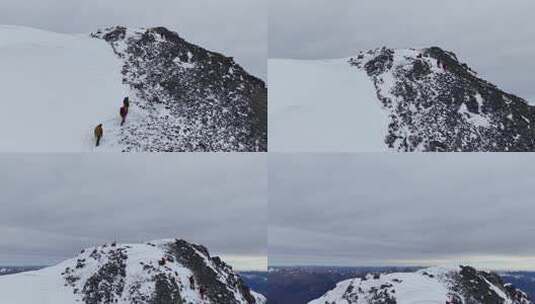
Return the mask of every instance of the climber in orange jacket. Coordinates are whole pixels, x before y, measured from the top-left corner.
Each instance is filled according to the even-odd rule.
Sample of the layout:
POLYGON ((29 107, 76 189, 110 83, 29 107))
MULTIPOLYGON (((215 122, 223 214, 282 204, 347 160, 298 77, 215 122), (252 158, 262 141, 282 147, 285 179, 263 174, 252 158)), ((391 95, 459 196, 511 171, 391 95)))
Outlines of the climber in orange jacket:
POLYGON ((103 129, 102 124, 100 124, 96 126, 94 130, 94 135, 96 139, 96 145, 98 148, 101 139, 103 135, 103 129))

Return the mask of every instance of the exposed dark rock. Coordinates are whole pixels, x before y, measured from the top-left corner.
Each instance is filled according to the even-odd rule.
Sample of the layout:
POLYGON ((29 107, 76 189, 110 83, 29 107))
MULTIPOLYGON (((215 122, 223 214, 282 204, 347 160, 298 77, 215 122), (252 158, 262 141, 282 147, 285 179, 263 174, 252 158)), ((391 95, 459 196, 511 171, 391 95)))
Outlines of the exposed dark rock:
POLYGON ((227 277, 228 284, 240 290, 244 296, 248 304, 252 304, 256 303, 255 299, 251 294, 249 288, 245 286, 241 278, 237 275, 231 272, 232 268, 217 257, 210 257, 205 247, 197 245, 193 245, 183 240, 177 240, 169 246, 169 253, 175 257, 178 262, 188 267, 193 273, 196 284, 207 289, 206 297, 215 303, 226 303, 230 304, 237 303, 235 297, 225 284, 218 280, 218 276, 223 275, 227 277), (205 263, 204 257, 196 253, 196 250, 202 253, 218 266, 221 272, 219 273, 205 263))
POLYGON ((107 256, 109 260, 101 266, 86 282, 83 287, 82 291, 84 303, 89 304, 109 304, 117 302, 121 297, 124 289, 126 273, 125 272, 127 256, 122 248, 108 252, 107 256))
POLYGON ((489 282, 502 292, 510 297, 514 304, 531 303, 526 294, 525 294, 511 286, 510 285, 507 289, 502 279, 495 273, 481 271, 477 271, 475 268, 467 266, 460 266, 461 270, 453 276, 454 280, 453 289, 461 294, 465 300, 464 303, 469 304, 477 304, 481 303, 490 304, 503 304, 504 300, 496 291, 495 289, 490 287, 489 282))
POLYGON ((152 299, 150 303, 153 304, 180 304, 184 303, 180 295, 179 289, 176 281, 169 277, 163 274, 159 274, 154 277, 155 283, 155 291, 152 299))

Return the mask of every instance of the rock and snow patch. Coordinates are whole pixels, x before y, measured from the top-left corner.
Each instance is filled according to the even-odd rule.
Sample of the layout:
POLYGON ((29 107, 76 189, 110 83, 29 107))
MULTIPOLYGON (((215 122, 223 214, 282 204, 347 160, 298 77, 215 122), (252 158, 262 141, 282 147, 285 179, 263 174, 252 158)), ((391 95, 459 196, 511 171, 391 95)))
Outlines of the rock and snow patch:
POLYGON ((113 27, 93 33, 93 37, 107 41, 115 53, 123 62, 122 73, 124 82, 133 92, 132 104, 137 107, 139 118, 132 120, 122 128, 120 141, 125 151, 267 151, 267 92, 264 82, 250 75, 230 57, 212 52, 187 42, 176 33, 162 27, 134 30, 121 27, 113 27))
POLYGON ((205 247, 180 240, 162 240, 141 244, 109 244, 84 250, 75 258, 54 266, 37 271, 5 276, 0 277, 0 294, 6 303, 28 304, 32 303, 69 304, 75 303, 98 304, 117 303, 132 304, 164 304, 168 303, 195 304, 262 304, 267 301, 263 296, 250 290, 230 267, 218 258, 210 256, 205 247), (29 285, 32 290, 26 290, 29 285))

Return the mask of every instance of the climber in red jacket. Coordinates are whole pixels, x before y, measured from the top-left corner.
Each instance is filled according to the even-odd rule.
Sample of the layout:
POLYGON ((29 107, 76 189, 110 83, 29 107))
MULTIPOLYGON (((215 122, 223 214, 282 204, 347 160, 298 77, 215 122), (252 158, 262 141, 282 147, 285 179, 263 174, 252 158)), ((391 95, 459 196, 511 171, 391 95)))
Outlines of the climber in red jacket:
POLYGON ((128 114, 128 107, 123 105, 120 109, 120 115, 122 119, 121 122, 121 127, 125 122, 126 118, 128 114))

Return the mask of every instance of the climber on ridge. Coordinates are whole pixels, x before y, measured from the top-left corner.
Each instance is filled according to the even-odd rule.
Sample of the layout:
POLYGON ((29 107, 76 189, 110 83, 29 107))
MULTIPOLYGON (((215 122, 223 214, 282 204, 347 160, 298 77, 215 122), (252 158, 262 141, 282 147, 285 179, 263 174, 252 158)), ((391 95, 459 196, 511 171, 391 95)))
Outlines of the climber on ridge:
POLYGON ((123 105, 120 109, 120 115, 122 120, 121 121, 121 125, 120 123, 121 127, 125 122, 126 118, 128 114, 128 107, 127 107, 123 105))
POLYGON ((123 100, 123 105, 120 109, 120 115, 122 119, 121 122, 121 127, 125 122, 126 118, 128 114, 129 104, 129 98, 127 97, 126 96, 123 100))
POLYGON ((94 130, 94 135, 96 139, 96 145, 98 148, 101 139, 103 135, 103 129, 102 124, 100 124, 96 126, 94 130))

